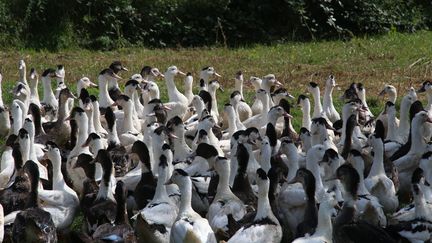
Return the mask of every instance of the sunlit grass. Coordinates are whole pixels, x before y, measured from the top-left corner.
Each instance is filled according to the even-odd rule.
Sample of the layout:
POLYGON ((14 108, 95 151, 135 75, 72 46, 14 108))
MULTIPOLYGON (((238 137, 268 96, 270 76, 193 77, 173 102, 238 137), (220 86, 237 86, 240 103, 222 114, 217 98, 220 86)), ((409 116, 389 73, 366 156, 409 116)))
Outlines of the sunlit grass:
MULTIPOLYGON (((223 77, 219 79, 226 91, 218 94, 218 101, 220 109, 228 100, 229 95, 234 85, 234 75, 236 71, 243 70, 246 80, 251 76, 263 76, 272 72, 292 94, 296 96, 305 92, 306 86, 309 81, 316 81, 322 88, 325 78, 330 74, 334 74, 338 84, 343 88, 334 92, 334 99, 336 107, 340 110, 342 103, 338 98, 349 84, 353 82, 363 82, 366 88, 370 107, 376 115, 384 103, 376 96, 385 83, 391 83, 397 87, 401 96, 410 83, 417 87, 421 80, 432 76, 432 59, 430 55, 432 48, 432 32, 423 31, 412 34, 391 33, 384 36, 356 38, 346 42, 340 41, 328 41, 304 43, 289 43, 270 46, 257 45, 253 47, 233 49, 222 48, 156 49, 132 48, 106 52, 83 50, 66 50, 55 53, 27 50, 6 50, 0 51, 0 63, 3 76, 3 97, 6 104, 10 104, 12 99, 10 91, 18 78, 18 60, 23 58, 26 62, 28 72, 32 66, 40 73, 45 69, 62 63, 66 70, 66 82, 75 92, 75 82, 84 75, 95 81, 99 72, 114 60, 121 60, 130 71, 121 75, 126 79, 134 73, 139 73, 142 67, 146 65, 157 67, 163 72, 169 65, 175 65, 185 72, 192 72, 197 86, 199 71, 202 67, 212 65, 223 77)), ((295 128, 299 129, 301 117, 301 111, 294 107, 293 112, 295 118, 294 123, 295 128)), ((253 93, 251 85, 246 81, 245 86, 247 101, 252 102, 253 93)), ((165 84, 163 80, 158 80, 163 100, 167 100, 165 84)), ((182 78, 176 78, 179 89, 183 91, 182 78)), ((98 93, 94 89, 91 93, 98 93)))

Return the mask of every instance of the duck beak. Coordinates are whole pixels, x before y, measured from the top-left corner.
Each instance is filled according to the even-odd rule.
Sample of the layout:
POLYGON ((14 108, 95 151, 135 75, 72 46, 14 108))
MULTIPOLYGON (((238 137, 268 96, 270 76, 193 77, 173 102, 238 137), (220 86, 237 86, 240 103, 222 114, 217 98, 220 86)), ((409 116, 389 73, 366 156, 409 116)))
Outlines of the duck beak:
POLYGON ((280 82, 281 81, 275 80, 275 81, 275 85, 279 87, 282 86, 284 85, 280 82))
POLYGON ((160 75, 163 79, 165 76, 165 75, 161 73, 159 73, 159 77, 160 75))
POLYGON ((126 67, 122 66, 121 69, 121 70, 125 71, 129 71, 126 67))
POLYGON ((417 90, 418 93, 422 93, 426 91, 424 86, 421 87, 421 88, 417 90))
POLYGON ((122 79, 122 77, 114 73, 113 72, 112 77, 118 79, 122 79))
POLYGON ((164 183, 164 185, 169 185, 174 184, 174 183, 171 178, 169 180, 164 183))
POLYGON ((90 82, 89 85, 89 87, 93 87, 97 88, 98 86, 98 85, 92 82, 90 82))
POLYGON ((73 117, 69 116, 65 118, 64 121, 69 121, 73 119, 71 118, 73 117))
POLYGON ((330 181, 337 180, 339 179, 335 176, 333 176, 331 177, 326 179, 325 181, 330 181))
POLYGON ((178 139, 179 137, 173 134, 174 133, 169 133, 168 136, 173 139, 178 139))
POLYGON ((163 104, 162 109, 167 110, 173 110, 171 108, 165 105, 164 106, 163 104))
POLYGON ((115 101, 111 106, 111 107, 118 106, 118 103, 115 101))
POLYGON ((153 117, 157 115, 153 112, 154 113, 150 113, 145 116, 149 117, 153 117))
POLYGON ((284 117, 292 119, 293 117, 293 116, 286 112, 283 114, 284 117))
POLYGON ((384 88, 378 95, 380 97, 384 96, 386 92, 384 88))
POLYGON ((215 72, 214 71, 214 75, 217 77, 223 77, 221 75, 215 72))
POLYGON ((217 123, 216 125, 215 123, 214 128, 221 129, 221 128, 217 123))
POLYGON ((220 86, 219 89, 221 92, 224 92, 224 88, 223 90, 222 86, 220 86))
POLYGON ((297 176, 293 178, 293 179, 286 183, 289 184, 294 184, 300 182, 297 176))
POLYGON ((427 122, 432 123, 432 118, 430 117, 428 117, 426 121, 427 122))
POLYGON ((288 92, 287 97, 291 99, 295 99, 295 97, 289 93, 288 92))
POLYGON ((179 70, 178 73, 179 74, 185 76, 187 75, 183 72, 179 70))

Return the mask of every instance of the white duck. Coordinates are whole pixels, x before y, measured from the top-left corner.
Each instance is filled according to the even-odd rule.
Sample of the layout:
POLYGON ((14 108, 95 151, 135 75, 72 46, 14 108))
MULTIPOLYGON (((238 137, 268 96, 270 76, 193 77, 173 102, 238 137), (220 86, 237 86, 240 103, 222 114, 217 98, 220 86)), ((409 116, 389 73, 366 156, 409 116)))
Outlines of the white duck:
POLYGON ((210 80, 210 78, 214 76, 219 77, 221 77, 222 76, 217 73, 216 74, 214 67, 210 66, 206 66, 208 67, 204 67, 200 72, 200 79, 202 79, 203 80, 201 89, 204 90, 208 91, 208 84, 210 80))
POLYGON ((168 195, 166 186, 165 184, 168 179, 169 175, 168 163, 172 161, 167 161, 167 157, 163 154, 159 158, 158 172, 159 176, 157 182, 156 191, 152 200, 139 212, 138 217, 142 217, 142 219, 138 219, 136 229, 139 239, 143 241, 152 239, 154 237, 157 242, 169 242, 170 240, 171 228, 175 221, 176 220, 179 208, 171 199, 168 195), (139 220, 145 220, 145 222, 141 221, 139 220))
POLYGON ((56 98, 52 89, 51 82, 51 78, 56 77, 57 77, 57 75, 54 69, 46 69, 42 74, 42 78, 41 78, 43 86, 43 99, 41 103, 44 108, 46 113, 48 113, 48 119, 51 120, 51 121, 55 119, 58 108, 58 101, 56 98))
POLYGON ((309 91, 312 95, 314 100, 314 108, 312 118, 322 117, 323 113, 323 110, 320 97, 320 90, 318 84, 314 82, 310 82, 307 88, 308 88, 308 93, 309 91))
POLYGON ((193 92, 193 77, 191 73, 189 72, 188 72, 184 80, 184 93, 188 100, 188 103, 191 103, 194 95, 193 92))
POLYGON ((112 106, 114 103, 108 92, 108 84, 111 83, 117 83, 117 80, 122 78, 121 77, 114 73, 113 70, 109 69, 105 69, 100 72, 98 76, 99 88, 99 103, 101 108, 106 108, 112 106))
POLYGON ((327 79, 325 85, 325 89, 323 99, 323 110, 326 117, 333 123, 338 120, 340 120, 340 116, 336 109, 335 108, 333 102, 332 94, 333 90, 336 85, 335 79, 333 75, 330 75, 327 79))
POLYGON ((172 226, 170 236, 170 243, 191 242, 193 241, 198 242, 215 243, 216 241, 215 235, 208 222, 207 219, 203 218, 197 213, 193 210, 191 206, 192 194, 192 183, 191 179, 186 172, 180 169, 176 169, 173 173, 170 179, 167 183, 174 183, 178 185, 180 189, 181 193, 181 201, 178 215, 176 220, 172 226))
POLYGON ((11 125, 9 115, 9 110, 4 106, 2 94, 2 81, 3 77, 1 73, 0 74, 0 136, 7 136, 7 133, 8 135, 11 128, 11 125))
POLYGON ((15 170, 15 167, 13 155, 13 151, 14 149, 19 150, 19 146, 14 146, 15 141, 17 140, 17 136, 11 133, 5 143, 5 146, 3 152, 1 156, 1 162, 0 166, 1 170, 0 175, 0 188, 5 188, 13 174, 15 170))
POLYGON ((375 134, 371 135, 370 140, 369 140, 373 149, 374 153, 373 161, 371 169, 368 176, 364 181, 367 190, 373 195, 377 197, 385 212, 393 212, 398 208, 399 202, 396 193, 395 187, 392 180, 388 178, 385 172, 384 167, 384 153, 383 138, 384 134, 383 127, 379 128, 379 126, 376 127, 375 134))
MULTIPOLYGON (((240 98, 238 101, 236 109, 237 114, 241 122, 247 119, 252 116, 252 110, 250 106, 245 102, 243 92, 243 86, 244 80, 243 75, 241 71, 236 72, 235 83, 235 87, 234 91, 238 91, 240 94, 240 98)), ((233 98, 232 95, 231 98, 233 98)))
POLYGON ((165 79, 168 91, 169 102, 164 104, 166 106, 172 109, 168 112, 167 117, 168 120, 175 116, 183 117, 187 110, 188 104, 188 100, 185 95, 179 92, 174 81, 174 77, 178 74, 185 75, 183 72, 179 71, 177 67, 175 66, 170 66, 165 73, 165 79))
POLYGON ((79 200, 77 195, 75 191, 70 188, 65 182, 61 170, 61 157, 59 148, 53 143, 47 143, 47 158, 51 161, 53 168, 53 186, 52 190, 39 189, 38 196, 41 201, 41 207, 46 211, 50 213, 53 221, 57 229, 62 230, 68 228, 72 224, 74 217, 79 205, 79 200))
POLYGON ((298 98, 297 105, 301 107, 302 113, 302 127, 307 128, 305 129, 309 130, 311 129, 311 125, 310 106, 310 102, 308 97, 304 95, 300 95, 298 98))
MULTIPOLYGON (((251 107, 253 117, 254 116, 258 114, 261 114, 263 110, 263 105, 260 99, 257 99, 255 96, 254 102, 251 107)), ((249 82, 254 86, 255 92, 257 92, 261 89, 262 79, 255 77, 251 76, 253 77, 250 77, 249 82)))
POLYGON ((237 231, 229 240, 228 243, 245 242, 266 242, 277 243, 281 242, 282 236, 282 229, 277 219, 274 215, 270 206, 269 197, 268 199, 269 185, 270 183, 266 173, 262 169, 258 169, 256 173, 257 174, 256 179, 258 186, 258 208, 256 212, 256 215, 253 221, 250 225, 244 226, 237 231))
POLYGON ((35 104, 39 107, 41 107, 40 99, 39 97, 38 88, 39 76, 34 68, 32 68, 30 72, 30 103, 34 103, 35 104))
POLYGON ((217 90, 221 90, 223 93, 223 90, 218 80, 213 80, 208 83, 208 91, 210 94, 212 99, 211 114, 215 119, 216 124, 218 124, 219 121, 222 120, 221 117, 219 117, 218 105, 216 96, 216 92, 217 90))
POLYGON ((228 215, 231 214, 234 220, 238 221, 243 218, 246 213, 246 207, 243 203, 238 197, 233 194, 229 186, 229 179, 230 171, 229 162, 225 157, 220 157, 214 162, 214 167, 219 176, 219 179, 216 194, 209 208, 207 216, 209 223, 215 233, 220 231, 225 232, 228 230, 228 215))

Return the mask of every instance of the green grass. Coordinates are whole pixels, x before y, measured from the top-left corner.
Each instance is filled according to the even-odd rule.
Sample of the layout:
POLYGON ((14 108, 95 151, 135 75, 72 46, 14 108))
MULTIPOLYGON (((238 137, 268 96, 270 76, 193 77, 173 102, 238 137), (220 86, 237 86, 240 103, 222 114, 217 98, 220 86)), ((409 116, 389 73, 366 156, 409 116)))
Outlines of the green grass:
MULTIPOLYGON (((169 65, 175 65, 185 72, 192 71, 196 82, 200 68, 209 65, 213 66, 223 77, 219 79, 225 89, 225 93, 218 93, 219 108, 228 101, 229 95, 234 85, 234 75, 236 71, 243 70, 246 80, 251 76, 262 76, 273 72, 289 91, 296 96, 304 92, 309 81, 316 81, 322 88, 325 78, 331 73, 335 75, 337 83, 341 86, 342 90, 334 92, 336 106, 339 111, 342 103, 337 99, 351 82, 364 82, 372 110, 376 115, 383 105, 383 101, 376 96, 384 84, 390 83, 396 86, 401 95, 410 84, 417 88, 421 80, 432 76, 432 59, 430 55, 432 48, 432 32, 422 31, 412 34, 391 33, 383 36, 356 38, 346 42, 340 41, 327 41, 303 43, 288 43, 269 46, 260 45, 247 48, 229 49, 225 48, 155 49, 131 48, 107 52, 80 50, 67 50, 55 53, 26 50, 6 50, 0 52, 0 64, 4 79, 3 84, 3 95, 6 104, 10 104, 12 98, 9 92, 18 78, 18 60, 24 58, 29 71, 32 66, 40 73, 45 69, 60 64, 65 65, 67 83, 75 91, 75 82, 84 75, 95 81, 97 74, 114 60, 121 60, 130 71, 121 74, 125 79, 134 73, 138 73, 144 65, 150 65, 159 68, 163 73, 169 65)), ((293 109, 294 118, 294 127, 299 128, 301 113, 300 109, 293 109)), ((245 87, 247 100, 251 103, 252 87, 246 81, 245 87)), ((162 98, 166 101, 166 91, 164 80, 159 80, 162 98)), ((178 87, 182 90, 181 78, 177 78, 178 87)))

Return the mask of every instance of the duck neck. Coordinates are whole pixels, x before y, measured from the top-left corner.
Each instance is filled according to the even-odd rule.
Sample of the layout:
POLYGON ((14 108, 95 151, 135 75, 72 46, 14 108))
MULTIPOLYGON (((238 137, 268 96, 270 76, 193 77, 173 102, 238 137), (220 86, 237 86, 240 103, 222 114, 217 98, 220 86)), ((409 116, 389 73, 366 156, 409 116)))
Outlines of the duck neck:
POLYGON ((324 110, 328 110, 332 108, 333 106, 332 94, 334 87, 330 85, 326 85, 323 98, 323 104, 324 110))
POLYGON ((264 192, 259 192, 257 205, 258 205, 256 216, 255 215, 254 221, 257 221, 268 217, 273 219, 274 218, 268 196, 268 190, 265 190, 265 194, 264 192))
POLYGON ((307 99, 307 101, 304 101, 302 105, 302 126, 310 130, 311 123, 310 108, 310 103, 307 99))
POLYGON ((93 120, 93 113, 92 109, 88 110, 86 112, 88 119, 88 132, 87 132, 88 134, 93 133, 95 133, 96 132, 93 120))
POLYGON ((397 127, 396 118, 394 113, 392 112, 388 113, 387 116, 388 126, 386 140, 395 141, 397 138, 397 133, 396 135, 397 127))
POLYGON ((35 79, 30 82, 30 88, 31 96, 38 101, 39 101, 38 84, 38 79, 35 79))
POLYGON ((115 222, 114 224, 117 225, 125 224, 129 225, 127 218, 126 204, 124 196, 122 194, 121 198, 117 198, 120 200, 117 200, 117 206, 115 222))
POLYGON ((432 92, 430 91, 427 92, 427 97, 428 103, 426 109, 427 111, 431 111, 432 109, 432 92))
MULTIPOLYGON (((321 177, 320 171, 320 167, 318 165, 318 160, 314 158, 307 158, 306 161, 306 168, 311 171, 315 178, 316 187, 316 191, 318 191, 322 189, 323 187, 323 183, 321 177)), ((307 157, 309 157, 308 155, 307 157)))
MULTIPOLYGON (((88 119, 86 114, 85 116, 80 124, 78 124, 78 133, 76 146, 82 146, 85 142, 88 136, 88 119)), ((84 112, 83 114, 85 114, 84 112)))
POLYGON ((299 166, 298 161, 292 162, 294 161, 290 161, 289 165, 289 169, 287 177, 287 181, 291 181, 296 177, 296 173, 299 168, 299 166))
POLYGON ((391 93, 390 95, 389 93, 389 97, 388 101, 393 102, 391 103, 396 104, 397 96, 397 94, 395 93, 391 93))
POLYGON ((179 211, 179 215, 183 214, 184 213, 192 212, 193 210, 191 206, 191 201, 192 197, 191 192, 192 194, 192 183, 190 178, 188 177, 185 181, 180 187, 181 195, 181 199, 179 211))
POLYGON ((50 159, 52 163, 53 169, 53 190, 61 190, 65 189, 63 188, 65 183, 64 178, 61 171, 61 157, 59 153, 57 154, 55 154, 55 156, 51 158, 50 159))
POLYGON ((212 104, 211 111, 213 115, 218 116, 219 116, 217 101, 216 96, 216 89, 212 88, 208 90, 210 91, 209 92, 211 96, 212 100, 212 104))
POLYGON ((405 101, 405 97, 402 101, 400 109, 400 118, 398 132, 399 130, 399 138, 404 140, 403 141, 399 141, 404 143, 408 137, 409 133, 410 126, 409 121, 409 109, 410 105, 408 101, 405 101))
POLYGON ((315 235, 323 236, 327 239, 332 239, 332 229, 331 212, 328 211, 323 208, 324 209, 319 210, 318 213, 318 222, 315 235))
POLYGON ((320 93, 319 88, 315 88, 312 93, 313 93, 314 103, 314 107, 313 116, 314 118, 321 117, 322 109, 322 107, 320 97, 320 93))
POLYGON ((219 178, 216 195, 215 194, 215 199, 221 198, 222 195, 232 194, 232 193, 229 186, 229 180, 230 170, 229 166, 226 166, 223 171, 220 171, 218 172, 219 178))
POLYGON ((354 167, 357 171, 359 175, 359 182, 358 191, 358 195, 366 195, 370 194, 366 188, 364 182, 364 163, 363 159, 355 157, 353 160, 354 160, 354 167))
POLYGON ((112 128, 113 129, 108 129, 108 139, 109 143, 112 143, 116 145, 120 144, 120 141, 118 135, 116 126, 116 122, 114 120, 114 124, 112 128))
POLYGON ((416 195, 414 192, 414 198, 415 212, 416 218, 424 218, 429 216, 428 210, 426 205, 426 201, 424 197, 424 195, 421 189, 418 184, 417 185, 413 185, 413 186, 417 186, 418 192, 416 195))
POLYGON ((235 111, 231 110, 231 111, 227 113, 228 123, 228 129, 230 137, 237 131, 236 120, 236 116, 235 111))
POLYGON ((27 85, 28 85, 26 77, 26 67, 21 67, 23 68, 19 69, 19 82, 23 83, 27 85))
POLYGON ((113 171, 113 166, 111 166, 110 169, 104 170, 102 180, 100 184, 100 188, 96 197, 96 200, 100 200, 109 199, 113 201, 115 201, 115 199, 112 190, 113 185, 113 181, 115 181, 114 174, 113 175, 114 169, 113 171))
POLYGON ((367 108, 368 108, 366 101, 366 93, 364 87, 363 89, 358 91, 357 93, 358 97, 362 102, 363 105, 367 108))
POLYGON ((192 99, 194 95, 193 92, 193 86, 192 82, 185 82, 184 88, 185 86, 185 91, 184 91, 187 98, 188 96, 188 99, 189 103, 192 99))
POLYGON ((0 107, 2 107, 3 109, 4 105, 2 94, 2 81, 0 77, 0 107))
POLYGON ((43 100, 46 104, 47 103, 55 98, 51 85, 51 79, 48 77, 42 77, 43 89, 43 95, 44 95, 43 100))
POLYGON ((262 119, 263 123, 264 121, 263 125, 267 124, 268 118, 268 113, 270 109, 269 98, 269 97, 267 94, 261 101, 263 105, 262 116, 263 116, 262 119))
POLYGON ((243 80, 239 79, 236 78, 235 81, 235 90, 240 92, 241 97, 243 98, 243 80))
POLYGON ((168 168, 163 168, 159 167, 159 172, 156 189, 154 197, 155 200, 160 201, 169 201, 165 183, 167 179, 167 173, 168 168))
POLYGON ((420 154, 420 155, 424 153, 424 149, 426 145, 424 139, 424 137, 422 131, 422 124, 418 121, 414 121, 414 119, 413 118, 412 129, 411 127, 412 132, 411 139, 412 141, 410 151, 411 152, 418 154, 420 154))
POLYGON ((135 130, 133 124, 133 118, 132 109, 133 111, 132 104, 129 102, 128 101, 124 108, 124 119, 123 126, 124 132, 132 132, 135 130))
POLYGON ((99 98, 102 108, 105 108, 112 105, 114 102, 109 95, 108 90, 108 85, 106 79, 105 81, 103 77, 100 77, 99 80, 99 98))
POLYGON ((168 90, 168 94, 170 102, 172 101, 176 101, 177 99, 177 95, 179 92, 174 81, 174 76, 172 75, 165 75, 165 79, 167 88, 168 90))
POLYGON ((69 116, 69 110, 66 104, 68 100, 68 98, 63 98, 65 97, 60 96, 60 98, 58 110, 58 116, 57 121, 63 123, 65 118, 69 116))
POLYGON ((384 154, 383 153, 383 144, 381 140, 377 138, 373 145, 374 154, 372 166, 368 177, 371 177, 379 175, 385 174, 383 159, 384 154))
POLYGON ((99 134, 102 132, 103 128, 101 124, 100 117, 99 103, 97 102, 93 102, 93 121, 95 128, 99 134))
POLYGON ((314 134, 312 134, 311 138, 312 146, 316 145, 317 144, 324 144, 324 143, 328 138, 327 129, 324 127, 323 129, 321 126, 318 128, 318 132, 314 134))

